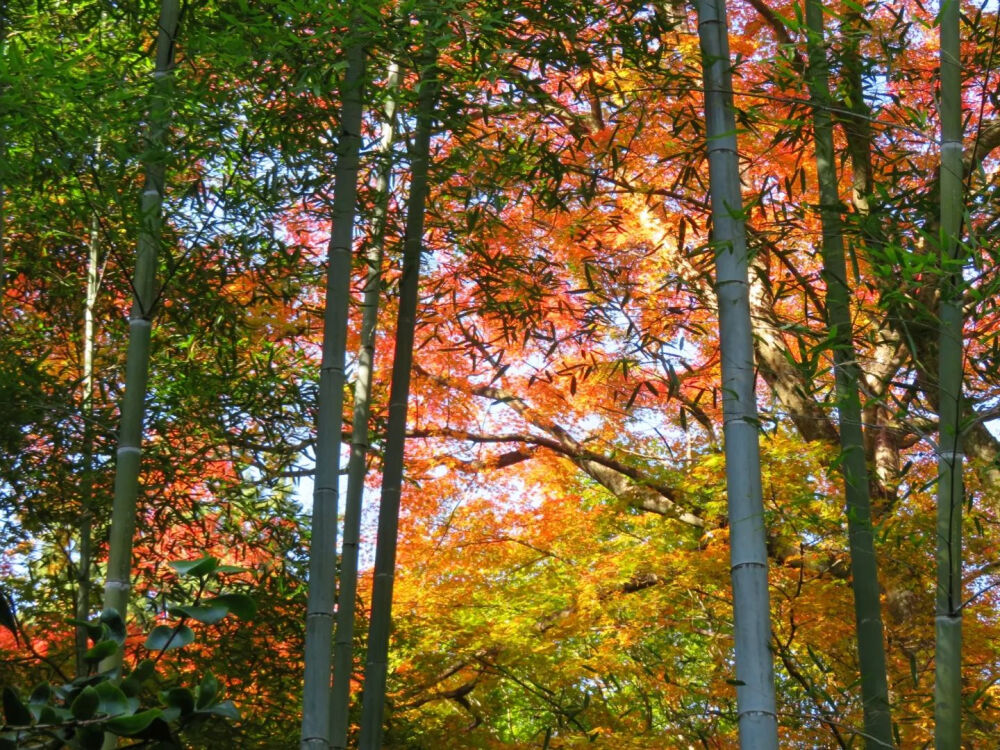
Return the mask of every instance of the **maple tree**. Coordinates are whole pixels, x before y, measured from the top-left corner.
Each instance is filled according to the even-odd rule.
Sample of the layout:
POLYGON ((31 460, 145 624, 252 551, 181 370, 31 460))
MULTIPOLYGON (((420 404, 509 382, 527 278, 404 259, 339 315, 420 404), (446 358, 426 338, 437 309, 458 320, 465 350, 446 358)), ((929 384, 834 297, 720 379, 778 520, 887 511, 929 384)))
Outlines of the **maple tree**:
MULTIPOLYGON (((338 226, 331 175, 354 130, 341 110, 356 93, 361 147, 354 231, 337 241, 346 352, 361 347, 362 292, 381 292, 367 362, 376 362, 370 389, 334 388, 360 417, 342 438, 353 443, 352 491, 360 494, 364 452, 370 445, 367 499, 399 491, 398 547, 375 596, 370 570, 374 509, 356 515, 362 548, 356 612, 348 558, 359 532, 345 528, 341 587, 335 674, 335 727, 317 729, 318 744, 367 742, 388 747, 734 746, 738 740, 737 693, 748 686, 734 667, 730 555, 736 528, 727 503, 723 369, 714 278, 722 221, 711 213, 707 151, 721 143, 707 130, 696 13, 680 4, 579 1, 462 4, 426 24, 429 7, 368 8, 364 88, 348 86, 350 8, 292 0, 259 8, 223 1, 185 9, 174 81, 148 397, 125 656, 163 612, 152 606, 176 584, 167 561, 207 556, 250 569, 240 581, 263 605, 255 621, 206 626, 168 679, 213 672, 242 711, 242 724, 207 724, 194 746, 288 747, 301 722, 306 546, 317 543, 292 500, 290 480, 312 472, 327 244, 338 226), (391 379, 396 316, 415 315, 412 368, 402 359, 391 379), (432 117, 417 110, 428 45, 441 88, 432 117), (404 228, 405 205, 421 198, 422 161, 428 162, 425 228, 404 228), (398 108, 398 142, 375 147, 385 96, 398 108), (364 663, 384 669, 385 692, 359 696, 364 663), (410 372, 409 398, 388 401, 410 372)), ((921 746, 989 745, 997 720, 997 521, 1000 445, 989 427, 997 394, 995 203, 995 9, 961 5, 958 82, 945 83, 937 25, 957 21, 921 4, 732 1, 727 9, 739 178, 727 210, 745 222, 754 367, 763 513, 754 517, 767 560, 778 741, 790 747, 921 746), (960 694, 934 695, 935 641, 958 657, 960 694), (938 80, 965 128, 939 135, 938 80), (947 585, 937 584, 931 539, 947 535, 947 585), (934 632, 937 613, 961 622, 961 647, 934 632), (949 533, 935 532, 935 491, 956 490, 939 502, 949 533), (954 163, 941 165, 946 140, 954 163)), ((59 617, 99 613, 89 583, 106 573, 111 484, 131 285, 144 148, 155 4, 2 3, 0 298, 2 589, 19 622, 0 632, 5 682, 29 687, 86 654, 59 617)), ((329 669, 310 659, 321 704, 329 669)), ((338 493, 336 459, 325 459, 326 489, 338 493)))

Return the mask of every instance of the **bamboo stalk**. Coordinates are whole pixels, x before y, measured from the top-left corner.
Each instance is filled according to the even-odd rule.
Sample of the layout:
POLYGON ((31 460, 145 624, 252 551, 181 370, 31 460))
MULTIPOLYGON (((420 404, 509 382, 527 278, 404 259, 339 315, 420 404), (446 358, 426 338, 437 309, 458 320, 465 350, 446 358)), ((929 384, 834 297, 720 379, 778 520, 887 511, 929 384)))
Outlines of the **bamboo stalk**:
POLYGON ((940 286, 939 325, 939 419, 936 624, 935 673, 935 744, 938 750, 952 750, 961 746, 962 683, 961 674, 962 626, 962 510, 964 496, 961 424, 964 355, 962 298, 964 252, 960 241, 963 210, 963 185, 961 99, 960 8, 955 0, 942 2, 939 18, 941 84, 940 114, 941 118, 940 233, 942 280, 940 286))
POLYGON ((380 750, 388 665, 388 648, 391 625, 391 609, 404 456, 406 424, 419 284, 419 274, 430 157, 430 138, 439 85, 436 67, 433 60, 421 72, 413 153, 412 174, 408 204, 394 356, 375 563, 372 607, 362 705, 360 750, 380 750))
POLYGON ((353 644, 358 576, 358 556, 367 453, 369 449, 368 427, 376 329, 381 289, 381 266, 383 257, 392 165, 392 150, 395 137, 395 103, 393 93, 398 84, 399 72, 397 63, 390 63, 387 84, 389 93, 384 108, 385 117, 379 149, 379 171, 376 183, 377 199, 372 218, 373 236, 367 255, 368 270, 365 287, 361 331, 361 344, 356 371, 351 448, 349 460, 341 559, 341 569, 337 602, 334 648, 333 685, 331 697, 331 745, 334 750, 346 750, 349 721, 350 689, 353 665, 353 644))
POLYGON ((808 29, 808 83, 812 102, 822 237, 823 274, 826 284, 826 303, 827 325, 834 358, 836 396, 842 457, 839 466, 844 479, 847 510, 847 519, 866 742, 868 747, 894 747, 890 712, 877 563, 874 546, 869 481, 862 426, 862 410, 859 391, 860 374, 854 349, 850 299, 841 216, 842 211, 836 169, 822 5, 820 0, 806 0, 806 17, 808 29))
MULTIPOLYGON (((161 235, 165 172, 165 141, 170 117, 169 90, 174 58, 174 45, 179 21, 179 0, 162 0, 149 119, 144 158, 144 185, 140 207, 141 213, 133 285, 134 298, 129 324, 129 340, 126 364, 125 392, 121 404, 114 492, 109 547, 109 558, 104 596, 104 608, 116 611, 126 618, 131 579, 131 554, 136 521, 145 399, 147 388, 152 317, 154 313, 157 258, 161 235)), ((106 669, 120 667, 122 655, 119 651, 101 666, 106 669)))
POLYGON ((702 53, 713 236, 716 262, 716 292, 719 310, 724 429, 734 615, 737 706, 740 744, 744 750, 777 750, 777 723, 769 612, 767 562, 759 454, 759 421, 756 407, 754 354, 749 302, 748 259, 740 181, 725 0, 697 0, 698 27, 702 53))
POLYGON ((305 646, 305 670, 301 748, 328 750, 330 738, 332 635, 336 569, 336 544, 339 498, 339 477, 345 377, 346 340, 362 119, 362 95, 366 53, 357 41, 347 51, 347 68, 341 88, 342 115, 334 182, 333 224, 328 250, 328 267, 324 321, 324 339, 319 388, 316 459, 305 646))
MULTIPOLYGON (((93 522, 94 518, 94 436, 93 413, 95 330, 94 310, 99 289, 100 270, 99 263, 99 219, 95 213, 91 218, 91 224, 88 242, 88 259, 84 311, 82 350, 81 408, 83 420, 83 444, 82 453, 83 463, 80 475, 80 500, 79 557, 76 570, 77 586, 75 608, 75 616, 78 621, 87 621, 90 615, 91 583, 93 522)), ((75 635, 76 668, 78 677, 87 674, 88 666, 84 660, 84 654, 89 646, 86 627, 77 626, 75 635)), ((99 157, 101 150, 99 141, 95 152, 99 157)))

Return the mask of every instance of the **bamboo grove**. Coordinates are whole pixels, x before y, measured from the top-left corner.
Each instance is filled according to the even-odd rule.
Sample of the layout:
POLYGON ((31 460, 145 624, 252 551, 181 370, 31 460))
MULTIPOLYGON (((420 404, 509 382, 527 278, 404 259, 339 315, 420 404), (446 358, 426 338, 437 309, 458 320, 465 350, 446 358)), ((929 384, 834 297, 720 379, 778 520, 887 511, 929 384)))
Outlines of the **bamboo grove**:
POLYGON ((995 744, 1000 680, 1000 337, 998 333, 998 15, 995 4, 768 0, 373 3, 0 0, 0 686, 4 695, 0 747, 383 748, 979 748, 995 744))

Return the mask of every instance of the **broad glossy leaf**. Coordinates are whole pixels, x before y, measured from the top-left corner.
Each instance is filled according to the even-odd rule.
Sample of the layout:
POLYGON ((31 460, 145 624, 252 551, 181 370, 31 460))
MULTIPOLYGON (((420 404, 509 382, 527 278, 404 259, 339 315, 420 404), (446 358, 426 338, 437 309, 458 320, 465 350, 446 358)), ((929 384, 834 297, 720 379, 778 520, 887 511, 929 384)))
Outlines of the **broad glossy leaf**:
POLYGON ((197 560, 189 561, 172 561, 168 564, 177 571, 181 576, 190 577, 202 577, 210 574, 216 571, 219 567, 219 560, 211 555, 197 560))
POLYGON ((4 590, 0 589, 0 625, 10 631, 13 635, 16 642, 19 640, 18 629, 14 609, 13 602, 4 590))
POLYGON ((177 742, 172 733, 170 727, 165 719, 166 711, 161 716, 154 719, 147 728, 138 733, 137 736, 147 740, 152 741, 151 747, 157 750, 181 750, 181 745, 177 742))
POLYGON ((119 649, 119 644, 114 640, 104 640, 99 642, 87 650, 84 654, 84 660, 90 664, 95 664, 116 653, 119 649))
POLYGON ((215 572, 222 574, 236 574, 243 573, 248 571, 248 569, 244 567, 231 565, 219 565, 215 572))
POLYGON ((73 747, 77 747, 83 750, 100 750, 103 746, 104 733, 100 728, 93 726, 85 726, 77 730, 73 738, 73 747))
POLYGON ((51 685, 47 682, 43 682, 36 686, 33 690, 29 698, 29 704, 34 705, 39 705, 47 703, 52 699, 54 692, 51 685))
POLYGON ((125 694, 120 688, 110 681, 106 681, 98 684, 95 688, 100 698, 99 712, 112 716, 117 716, 128 712, 129 706, 127 698, 125 694))
POLYGON ((4 688, 2 698, 5 720, 7 724, 15 726, 26 726, 31 724, 33 720, 32 714, 22 701, 15 690, 9 686, 4 688))
POLYGON ((145 645, 148 650, 155 651, 170 650, 184 647, 194 641, 194 633, 186 624, 173 627, 162 625, 156 627, 149 633, 145 645))
POLYGON ((107 730, 119 736, 133 736, 142 732, 150 726, 154 720, 158 718, 162 715, 162 711, 158 709, 151 709, 128 716, 121 716, 110 719, 104 724, 107 730))
POLYGON ((192 605, 171 607, 169 611, 172 616, 177 617, 187 617, 206 624, 213 624, 219 622, 229 614, 230 608, 223 603, 218 603, 214 601, 204 605, 192 605))
POLYGON ((228 607, 228 611, 242 619, 250 619, 256 614, 257 610, 256 602, 249 595, 238 593, 229 593, 217 596, 207 602, 208 605, 220 604, 228 607))
POLYGON ((100 622, 107 628, 112 639, 120 644, 124 642, 126 635, 126 630, 124 622, 118 612, 112 608, 103 611, 100 616, 100 622))
POLYGON ((155 674, 156 668, 155 662, 149 659, 143 659, 128 676, 137 680, 141 683, 149 679, 155 674))
POLYGON ((38 720, 40 724, 54 724, 61 723, 73 715, 65 709, 54 707, 49 705, 45 705, 41 707, 38 720))
POLYGON ((100 641, 104 633, 104 629, 101 623, 86 621, 75 619, 66 619, 65 622, 72 625, 82 627, 86 630, 89 640, 93 642, 100 641))
POLYGON ((168 690, 163 696, 164 703, 169 707, 175 708, 180 711, 181 716, 185 716, 193 712, 195 708, 195 698, 190 689, 179 687, 168 690))
POLYGON ((74 717, 79 720, 86 720, 92 718, 96 713, 100 704, 100 696, 96 688, 92 686, 86 686, 79 694, 70 705, 70 709, 74 717))
POLYGON ((142 685, 138 680, 131 676, 130 676, 121 681, 120 687, 123 693, 127 697, 132 698, 136 696, 140 693, 142 685))
POLYGON ((240 713, 231 700, 226 700, 213 705, 200 712, 220 716, 236 721, 240 719, 240 713))
POLYGON ((207 673, 199 686, 198 690, 196 706, 199 710, 204 709, 211 705, 218 695, 220 686, 218 681, 211 672, 207 673))

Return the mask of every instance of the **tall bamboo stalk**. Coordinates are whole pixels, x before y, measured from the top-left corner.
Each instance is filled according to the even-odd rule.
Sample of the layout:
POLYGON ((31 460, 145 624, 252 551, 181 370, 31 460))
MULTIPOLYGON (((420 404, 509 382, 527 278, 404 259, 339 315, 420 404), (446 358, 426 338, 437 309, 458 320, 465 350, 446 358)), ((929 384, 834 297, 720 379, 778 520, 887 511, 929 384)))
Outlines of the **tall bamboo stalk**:
MULTIPOLYGON (((132 545, 136 522, 145 398, 147 389, 152 316, 154 312, 157 258, 161 237, 166 155, 165 144, 170 116, 169 95, 179 17, 179 0, 162 0, 149 117, 143 161, 144 177, 135 270, 132 284, 134 296, 129 325, 129 340, 126 365, 125 392, 121 403, 114 493, 109 544, 109 557, 103 607, 119 612, 125 619, 130 589, 132 545)), ((101 665, 105 669, 121 667, 121 651, 101 665)))
POLYGON ((301 745, 303 749, 328 750, 330 739, 330 707, 332 635, 336 569, 336 543, 339 497, 339 473, 345 375, 346 341, 362 118, 362 93, 366 55, 364 48, 357 41, 347 49, 347 67, 341 87, 341 131, 334 177, 333 225, 328 250, 328 267, 324 321, 324 338, 318 400, 316 465, 313 507, 309 584, 306 622, 304 694, 301 745))
POLYGON ((377 750, 381 747, 382 725, 388 666, 388 652, 400 501, 404 461, 405 436, 419 284, 419 274, 430 161, 430 139, 439 86, 436 61, 432 60, 421 71, 408 205, 391 387, 375 562, 371 620, 364 682, 359 750, 377 750))
POLYGON ((952 750, 960 747, 962 698, 961 670, 962 608, 962 508, 964 497, 961 416, 964 354, 962 296, 963 283, 962 266, 964 255, 960 241, 963 210, 963 183, 961 99, 960 10, 957 0, 943 0, 939 17, 941 86, 940 114, 941 118, 940 231, 942 278, 940 286, 939 324, 939 452, 938 475, 937 562, 935 680, 935 742, 938 750, 952 750))
MULTIPOLYGON (((82 386, 81 406, 83 425, 82 469, 80 475, 80 518, 75 616, 78 621, 87 621, 90 614, 93 522, 94 518, 94 435, 93 412, 95 331, 94 309, 96 305, 100 276, 99 253, 99 223, 96 213, 92 215, 88 244, 88 256, 82 343, 82 386)), ((76 667, 77 675, 87 674, 88 666, 83 657, 88 645, 87 629, 78 625, 75 634, 76 667)), ((101 150, 99 141, 95 152, 99 158, 101 150)))
POLYGON ((771 750, 777 748, 777 723, 774 678, 770 641, 769 598, 759 450, 759 422, 756 408, 754 355, 749 303, 748 260, 740 181, 725 0, 698 0, 697 7, 703 67, 706 127, 712 214, 712 226, 716 263, 716 291, 719 313, 725 448, 735 631, 736 690, 740 745, 744 750, 771 750))
POLYGON ((864 732, 868 747, 893 747, 877 563, 874 547, 869 483, 862 426, 862 411, 859 390, 859 373, 853 342, 853 330, 841 214, 842 209, 836 171, 822 5, 821 0, 806 0, 809 69, 808 82, 812 104, 822 232, 823 275, 826 283, 826 317, 833 354, 842 457, 840 467, 844 480, 864 719, 864 732))
POLYGON ((335 750, 346 750, 349 724, 350 689, 353 666, 353 644, 358 578, 358 556, 367 453, 370 447, 368 426, 376 330, 381 289, 381 267, 383 255, 393 159, 392 152, 395 136, 395 92, 399 77, 398 65, 394 61, 389 67, 386 85, 388 93, 384 108, 385 117, 379 147, 378 175, 376 182, 377 201, 372 214, 373 236, 367 255, 368 270, 365 287, 359 351, 354 392, 351 450, 348 465, 348 474, 334 644, 333 686, 331 696, 331 747, 335 750))

